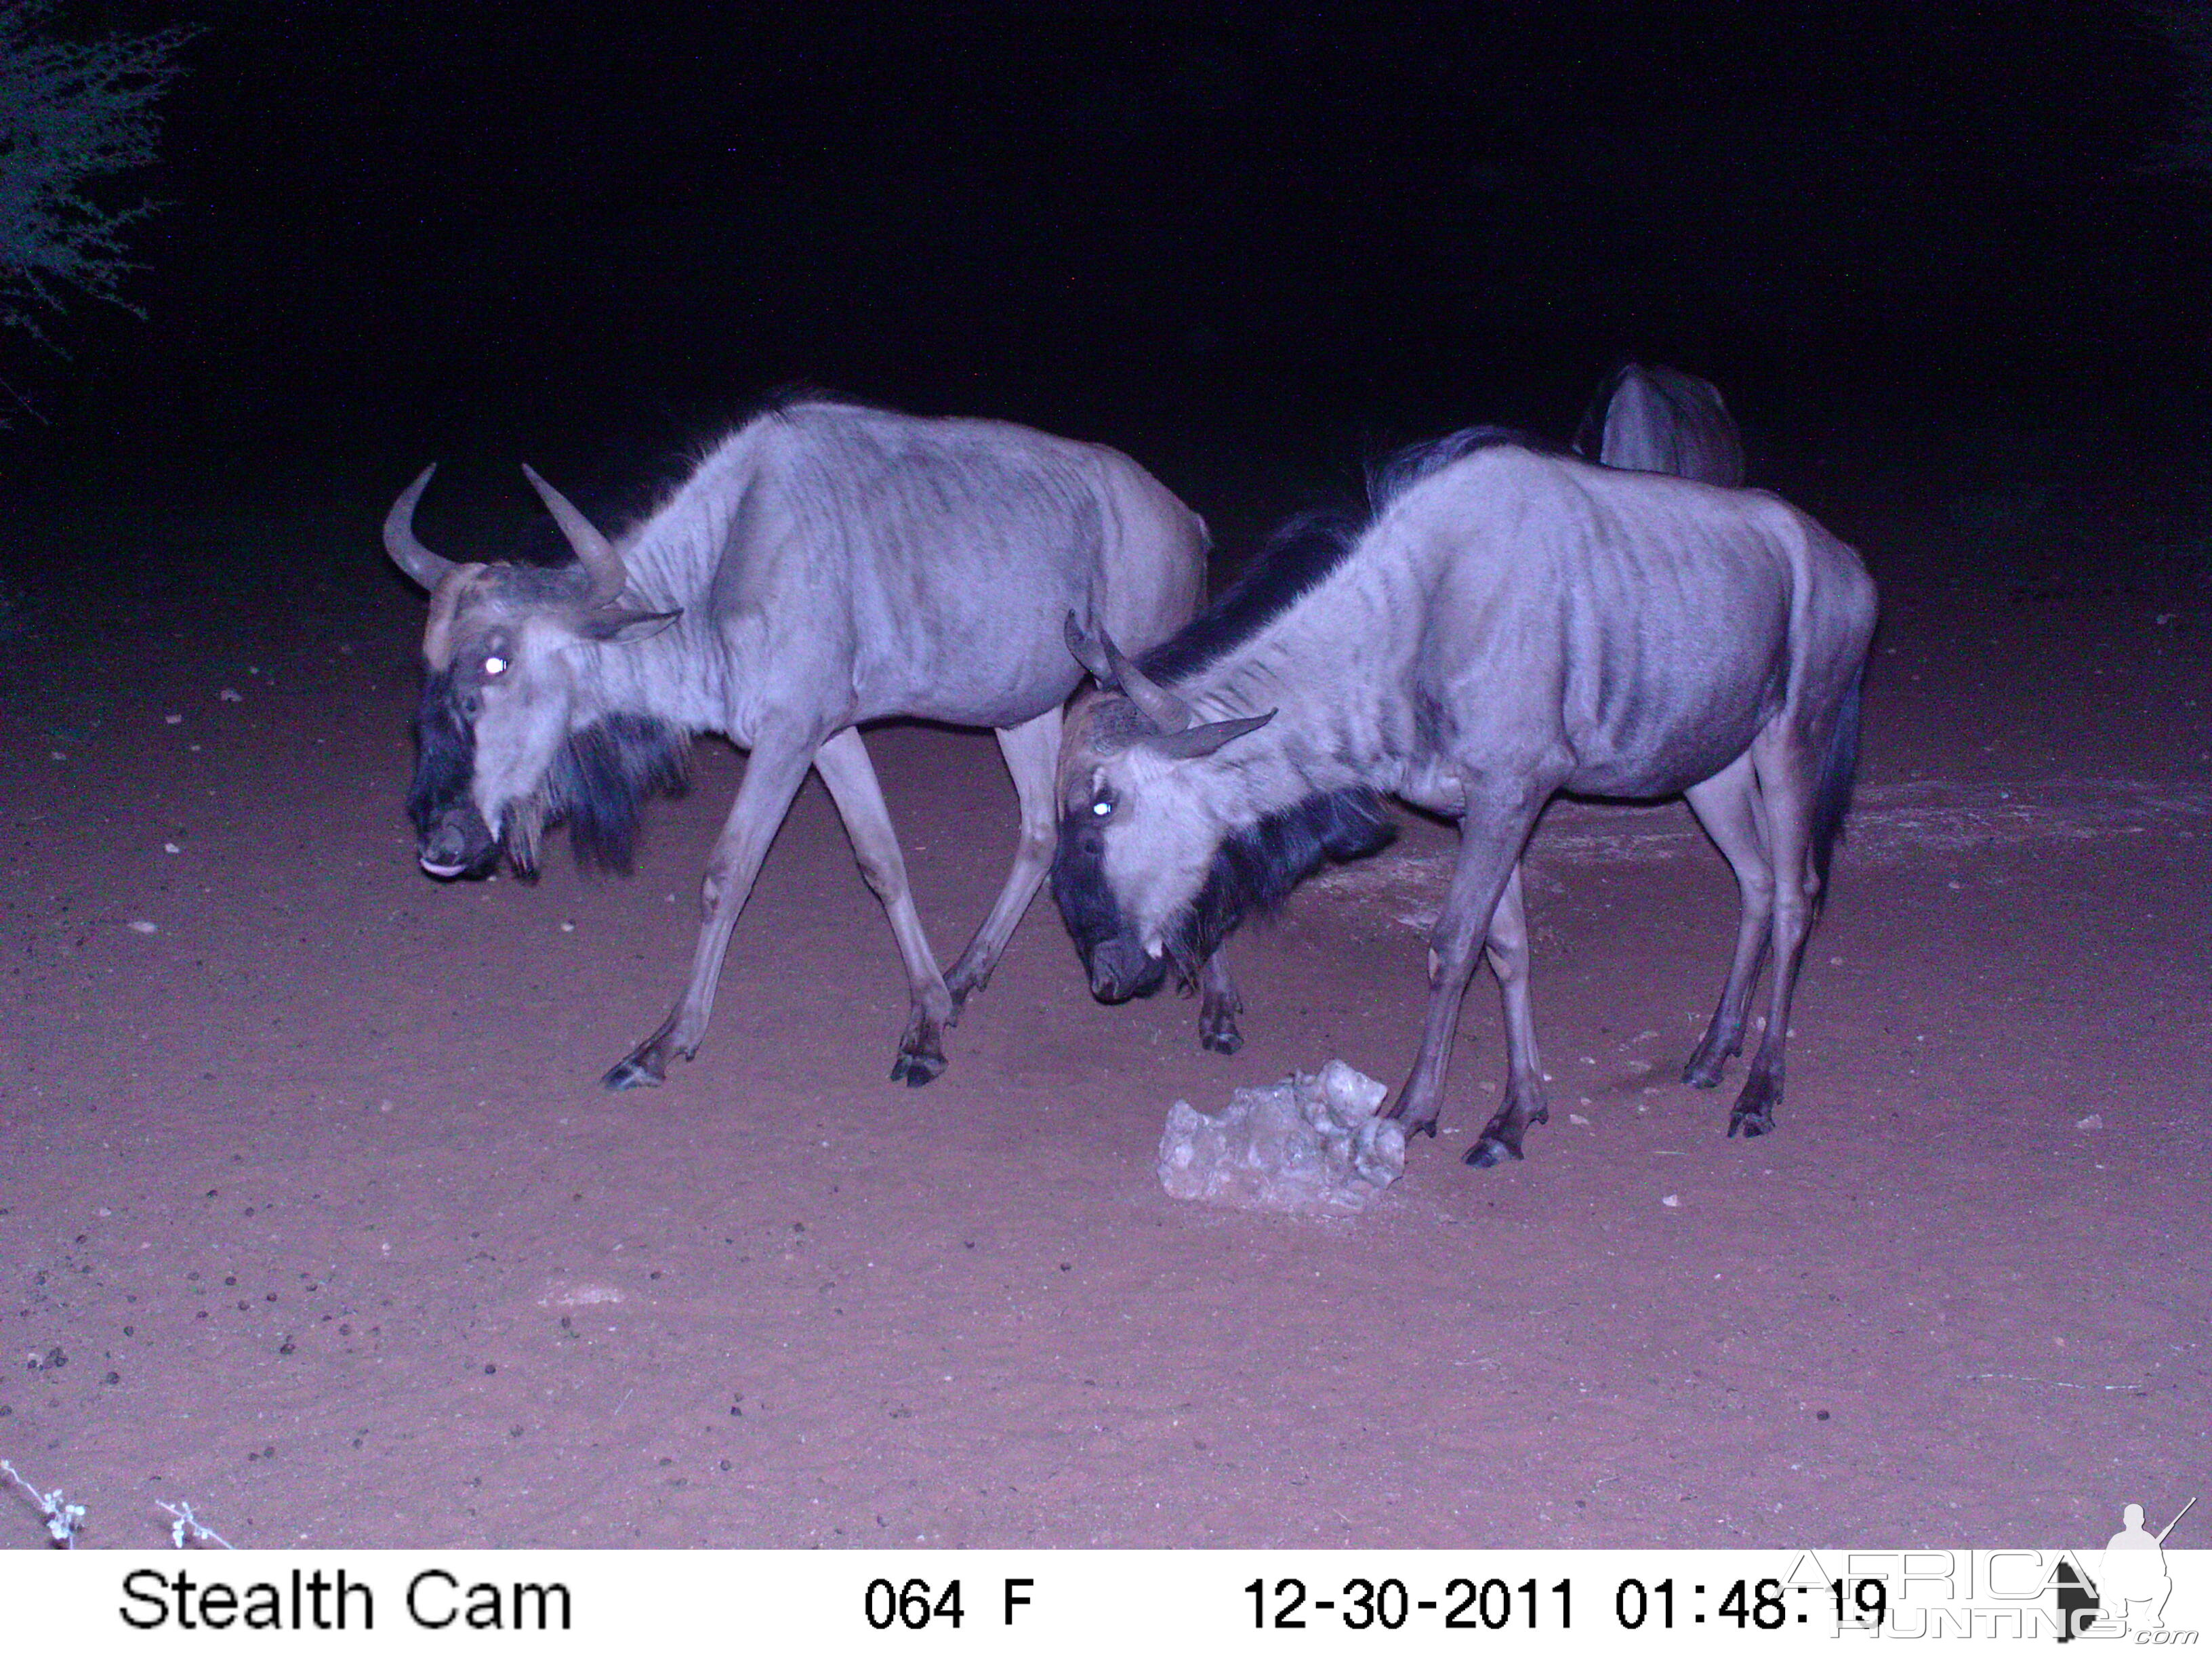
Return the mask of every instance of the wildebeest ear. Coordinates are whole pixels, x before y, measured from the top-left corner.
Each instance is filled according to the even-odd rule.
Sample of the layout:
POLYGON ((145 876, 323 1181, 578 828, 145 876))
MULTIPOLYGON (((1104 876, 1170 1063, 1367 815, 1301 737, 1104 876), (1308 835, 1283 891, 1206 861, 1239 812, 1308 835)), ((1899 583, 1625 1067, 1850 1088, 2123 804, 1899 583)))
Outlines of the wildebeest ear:
POLYGON ((588 639, 605 643, 630 643, 650 638, 677 621, 683 613, 681 610, 656 613, 635 611, 613 610, 588 612, 577 624, 578 632, 588 639))
POLYGON ((1278 711, 1272 709, 1262 714, 1194 726, 1175 732, 1151 735, 1139 739, 1139 745, 1172 759, 1193 758, 1210 755, 1231 741, 1266 726, 1278 711))
POLYGON ((1064 635, 1069 649, 1079 663, 1103 689, 1118 690, 1117 681, 1106 651, 1100 642, 1087 633, 1076 612, 1071 610, 1066 615, 1064 625, 1064 635))

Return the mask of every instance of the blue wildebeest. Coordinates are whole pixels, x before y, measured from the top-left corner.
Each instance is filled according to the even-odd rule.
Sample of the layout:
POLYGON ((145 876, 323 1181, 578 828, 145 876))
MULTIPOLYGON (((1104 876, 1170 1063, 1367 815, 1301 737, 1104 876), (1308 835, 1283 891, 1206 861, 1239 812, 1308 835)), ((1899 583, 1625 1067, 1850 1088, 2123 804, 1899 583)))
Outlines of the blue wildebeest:
POLYGON ((1775 966, 1764 1036, 1729 1119, 1729 1134, 1767 1133, 1783 1092, 1784 1037, 1802 948, 1825 884, 1855 771, 1861 678, 1875 617, 1875 592, 1854 551, 1774 496, 1594 466, 1480 428, 1407 455, 1380 476, 1372 519, 1361 532, 1281 546, 1177 637, 1132 662, 1111 638, 1068 620, 1071 646, 1103 689, 1071 711, 1061 762, 1054 893, 1098 997, 1109 1002, 1155 989, 1170 967, 1187 980, 1248 911, 1273 905, 1327 859, 1358 855, 1385 838, 1382 793, 1460 821, 1461 853, 1431 944, 1431 1002, 1416 1064, 1389 1114, 1434 1133, 1461 1000, 1485 944, 1504 990, 1508 1091, 1466 1160, 1483 1167, 1521 1154, 1524 1127, 1547 1117, 1531 1012, 1520 859, 1542 808, 1559 792, 1640 799, 1682 793, 1735 872, 1743 905, 1733 960, 1717 1011, 1684 1075, 1709 1088, 1742 1046, 1752 991, 1771 945, 1775 966))
MULTIPOLYGON (((690 736, 719 731, 750 756, 705 877, 702 923, 687 985, 666 1019, 604 1078, 615 1089, 660 1082, 672 1055, 690 1058, 704 1034, 731 932, 772 839, 810 766, 819 771, 845 823, 863 874, 885 906, 910 985, 911 1011, 892 1075, 918 1087, 944 1069, 941 1030, 988 980, 1052 857, 1054 781, 1064 703, 1081 678, 1062 641, 1062 618, 1074 610, 1152 644, 1188 620, 1203 591, 1204 522, 1126 455, 1000 422, 915 418, 848 404, 802 400, 771 409, 721 442, 639 526, 613 543, 533 472, 527 474, 576 554, 574 563, 551 568, 447 562, 423 546, 411 526, 428 469, 396 501, 384 529, 390 556, 431 594, 411 810, 423 868, 441 878, 488 872, 503 851, 520 872, 534 870, 542 830, 565 818, 580 858, 625 870, 643 800, 679 781, 690 736), (949 975, 940 974, 908 893, 906 871, 859 725, 897 715, 994 729, 1019 799, 1021 830, 1012 867, 990 913, 949 975)), ((1237 996, 1221 963, 1206 965, 1201 1036, 1209 1048, 1235 1050, 1237 996)))
POLYGON ((1672 474, 1705 483, 1734 487, 1744 482, 1744 461, 1741 434, 1717 388, 1707 380, 1670 368, 1627 362, 1602 381, 1582 422, 1573 446, 1577 453, 1611 467, 1672 474))

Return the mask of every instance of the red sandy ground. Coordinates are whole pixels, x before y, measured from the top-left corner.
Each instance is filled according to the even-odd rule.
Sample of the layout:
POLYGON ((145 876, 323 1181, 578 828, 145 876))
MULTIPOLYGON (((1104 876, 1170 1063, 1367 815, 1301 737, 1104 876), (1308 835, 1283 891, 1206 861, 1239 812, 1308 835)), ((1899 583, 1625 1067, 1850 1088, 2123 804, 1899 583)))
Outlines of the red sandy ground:
MULTIPOLYGON (((283 514, 155 522, 85 553, 113 577, 48 606, 8 659, 0 915, 0 1456, 88 1507, 87 1545, 163 1545, 173 1499, 241 1546, 1377 1546, 2096 1545, 2130 1500, 2168 1516, 2212 1468, 2207 1343, 2209 766, 2212 720, 2201 587, 1912 579, 1882 562, 1919 536, 1941 568, 1941 508, 1863 502, 1837 518, 1888 579, 1859 817, 1809 963, 1778 1135, 1725 1140, 1728 1101, 1674 1080, 1723 971, 1734 889, 1680 808, 1556 813, 1532 860, 1539 1012, 1555 1103, 1524 1164, 1477 1173, 1455 1159, 1493 1100, 1501 1054, 1493 987, 1470 995, 1443 1139, 1417 1144, 1390 1199, 1357 1221, 1293 1221, 1170 1201, 1151 1167, 1165 1109, 1340 1057, 1395 1084, 1411 1059, 1447 832, 1417 820, 1383 860, 1313 887, 1236 948, 1249 1046, 1231 1061, 1199 1052, 1191 1004, 1094 1005, 1048 901, 1036 907, 924 1092, 886 1081, 905 1000, 890 936, 818 787, 799 801, 738 930, 708 1045, 659 1091, 607 1096, 595 1078, 664 1012, 692 940, 697 873, 740 763, 702 744, 692 796, 658 810, 635 879, 438 886, 416 871, 403 812, 419 602, 375 565, 369 508, 322 580, 285 574, 303 539, 283 514), (234 547, 269 549, 274 586, 247 611, 234 547)), ((981 914, 1012 844, 1012 799, 988 737, 900 729, 874 741, 926 919, 947 960, 981 914)), ((0 1498, 0 1545, 45 1542, 31 1508, 0 1498)))

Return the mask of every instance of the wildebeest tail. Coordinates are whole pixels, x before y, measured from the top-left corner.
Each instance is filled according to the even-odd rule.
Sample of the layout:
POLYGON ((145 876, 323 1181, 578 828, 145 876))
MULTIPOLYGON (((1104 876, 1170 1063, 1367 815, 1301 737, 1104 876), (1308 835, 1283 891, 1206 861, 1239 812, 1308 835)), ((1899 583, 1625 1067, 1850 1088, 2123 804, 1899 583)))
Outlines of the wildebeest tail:
POLYGON ((1818 781, 1812 824, 1811 862, 1820 884, 1814 901, 1816 913, 1825 903, 1828 892, 1834 845, 1841 839, 1852 795, 1860 740, 1862 695, 1865 671, 1863 665, 1850 684, 1839 705, 1818 781))

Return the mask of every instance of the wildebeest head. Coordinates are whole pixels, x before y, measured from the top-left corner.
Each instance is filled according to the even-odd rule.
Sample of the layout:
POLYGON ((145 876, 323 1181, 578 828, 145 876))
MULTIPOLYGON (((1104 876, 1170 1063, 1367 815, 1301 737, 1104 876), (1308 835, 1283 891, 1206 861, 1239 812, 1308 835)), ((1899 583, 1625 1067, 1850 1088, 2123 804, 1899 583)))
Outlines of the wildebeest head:
POLYGON ((1115 1002, 1157 991, 1171 967, 1187 989, 1205 961, 1249 913, 1273 909, 1322 861, 1359 856, 1384 844, 1393 833, 1378 798, 1364 787, 1312 793, 1273 809, 1258 806, 1224 748, 1267 725, 1275 712, 1201 724, 1181 697, 1146 677, 1105 638, 1092 639, 1070 617, 1069 646, 1101 687, 1078 700, 1066 721, 1059 777, 1060 830, 1051 878, 1054 897, 1098 1000, 1115 1002))
POLYGON ((449 562, 425 547, 412 530, 413 511, 435 467, 427 468, 395 501, 383 528, 387 553, 431 595, 423 645, 425 682, 415 726, 418 754, 408 804, 423 869, 440 878, 487 874, 503 848, 519 873, 532 872, 543 827, 558 818, 570 822, 580 856, 625 869, 638 808, 647 795, 681 783, 684 754, 679 736, 659 722, 632 715, 601 716, 579 704, 579 653, 645 640, 681 615, 623 605, 627 573, 618 551, 574 507, 527 467, 524 470, 577 554, 574 564, 550 568, 449 562))

